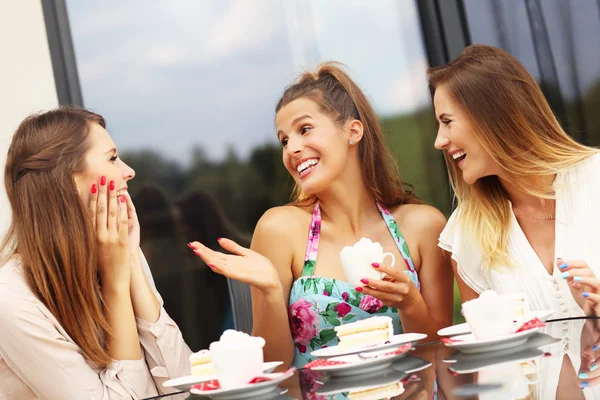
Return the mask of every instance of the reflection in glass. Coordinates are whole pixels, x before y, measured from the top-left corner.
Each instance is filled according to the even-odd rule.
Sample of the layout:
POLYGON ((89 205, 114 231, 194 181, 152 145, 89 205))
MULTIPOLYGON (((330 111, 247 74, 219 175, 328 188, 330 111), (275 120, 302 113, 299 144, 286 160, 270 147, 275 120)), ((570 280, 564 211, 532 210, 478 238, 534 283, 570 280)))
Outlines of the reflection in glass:
POLYGON ((232 1, 116 1, 67 0, 67 4, 85 106, 103 113, 122 156, 138 173, 130 186, 142 228, 142 245, 168 312, 180 326, 191 349, 205 348, 225 329, 234 325, 226 280, 208 269, 186 246, 187 241, 198 240, 217 249, 217 237, 231 237, 248 247, 255 224, 268 208, 288 203, 292 182, 281 162, 281 150, 274 131, 274 106, 284 88, 302 68, 315 66, 319 61, 338 60, 348 65, 351 75, 371 96, 386 128, 404 180, 413 184, 420 198, 449 213, 449 194, 443 158, 432 148, 436 129, 429 99, 425 74, 427 66, 415 0, 386 0, 366 3, 360 0, 287 2, 280 0, 232 1))

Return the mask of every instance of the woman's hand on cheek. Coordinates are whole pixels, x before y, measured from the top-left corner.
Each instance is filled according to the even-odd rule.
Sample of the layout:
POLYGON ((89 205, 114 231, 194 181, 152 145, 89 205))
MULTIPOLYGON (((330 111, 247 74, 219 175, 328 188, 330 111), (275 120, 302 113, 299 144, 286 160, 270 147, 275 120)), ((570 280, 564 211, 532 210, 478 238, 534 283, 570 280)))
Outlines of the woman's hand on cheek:
POLYGON ((366 286, 356 288, 357 291, 374 297, 378 299, 385 305, 389 307, 401 309, 410 304, 415 294, 418 290, 410 278, 406 271, 387 265, 380 265, 374 262, 372 266, 387 275, 381 280, 374 280, 365 278, 362 281, 366 286))
POLYGON ((124 196, 117 198, 114 181, 107 182, 106 177, 102 176, 97 185, 92 187, 89 203, 89 208, 93 217, 96 232, 99 273, 103 289, 120 287, 129 289, 131 271, 130 266, 128 219, 128 214, 126 200, 124 196))

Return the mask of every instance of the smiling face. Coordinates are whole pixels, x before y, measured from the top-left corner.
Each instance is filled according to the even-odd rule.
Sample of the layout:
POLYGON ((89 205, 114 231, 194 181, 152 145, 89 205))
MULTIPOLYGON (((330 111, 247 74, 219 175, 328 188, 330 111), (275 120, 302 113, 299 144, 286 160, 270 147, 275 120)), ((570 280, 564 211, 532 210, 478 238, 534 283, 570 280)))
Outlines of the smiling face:
MULTIPOLYGON (((283 163, 290 174, 305 194, 315 194, 325 189, 338 177, 343 173, 347 164, 351 146, 349 142, 350 138, 355 137, 352 125, 356 125, 357 121, 349 121, 347 131, 338 125, 333 119, 319 111, 319 107, 313 100, 303 97, 290 102, 279 110, 276 117, 276 125, 278 137, 283 147, 283 163)), ((357 137, 356 142, 361 138, 357 137)))
POLYGON ((97 185, 101 177, 106 176, 107 186, 110 181, 114 181, 117 192, 119 195, 127 190, 127 182, 135 176, 135 171, 126 164, 119 158, 115 144, 107 131, 99 125, 95 123, 90 123, 88 139, 90 142, 89 148, 85 156, 85 167, 84 171, 75 173, 74 178, 83 200, 87 205, 93 184, 97 185))
POLYGON ((456 165, 461 170, 464 181, 468 184, 472 184, 481 178, 493 175, 501 176, 502 171, 498 165, 484 148, 477 137, 473 126, 470 121, 453 102, 446 88, 442 85, 435 90, 434 101, 435 113, 438 120, 439 126, 435 143, 435 148, 446 152, 456 165))

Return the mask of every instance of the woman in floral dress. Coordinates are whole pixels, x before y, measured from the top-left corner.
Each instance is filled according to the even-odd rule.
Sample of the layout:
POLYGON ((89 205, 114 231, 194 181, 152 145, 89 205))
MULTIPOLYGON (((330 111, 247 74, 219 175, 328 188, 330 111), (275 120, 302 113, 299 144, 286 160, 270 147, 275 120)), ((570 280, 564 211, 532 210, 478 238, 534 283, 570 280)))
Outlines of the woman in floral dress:
POLYGON ((437 247, 438 237, 445 224, 444 216, 433 207, 421 204, 411 191, 407 191, 397 175, 397 167, 384 141, 384 136, 374 111, 363 93, 335 62, 320 65, 315 72, 307 72, 295 83, 286 89, 276 108, 277 135, 282 145, 283 164, 297 183, 291 205, 269 209, 257 223, 250 251, 227 239, 220 239, 220 245, 232 255, 212 251, 196 241, 189 245, 214 271, 252 285, 253 334, 266 338, 265 360, 283 360, 287 366, 301 367, 311 360, 313 350, 337 344, 334 327, 376 315, 387 315, 393 318, 395 332, 423 332, 432 337, 439 328, 450 325, 452 321, 452 270, 448 261, 437 247), (339 254, 344 246, 351 246, 363 237, 378 242, 399 261, 395 267, 375 263, 371 266, 389 275, 384 280, 365 280, 366 287, 352 287, 346 280, 339 254))

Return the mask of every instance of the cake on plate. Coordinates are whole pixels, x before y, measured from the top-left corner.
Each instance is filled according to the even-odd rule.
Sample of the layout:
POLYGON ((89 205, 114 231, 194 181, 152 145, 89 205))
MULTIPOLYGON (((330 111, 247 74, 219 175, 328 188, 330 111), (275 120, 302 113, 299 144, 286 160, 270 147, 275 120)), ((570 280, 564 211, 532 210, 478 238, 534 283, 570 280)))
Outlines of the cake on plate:
POLYGON ((215 374, 215 370, 212 363, 211 352, 205 349, 193 354, 189 358, 191 366, 191 374, 195 376, 206 376, 215 374))
POLYGON ((351 323, 338 326, 334 328, 339 340, 339 348, 363 347, 380 345, 390 341, 394 334, 392 319, 387 316, 375 316, 366 319, 351 323))

